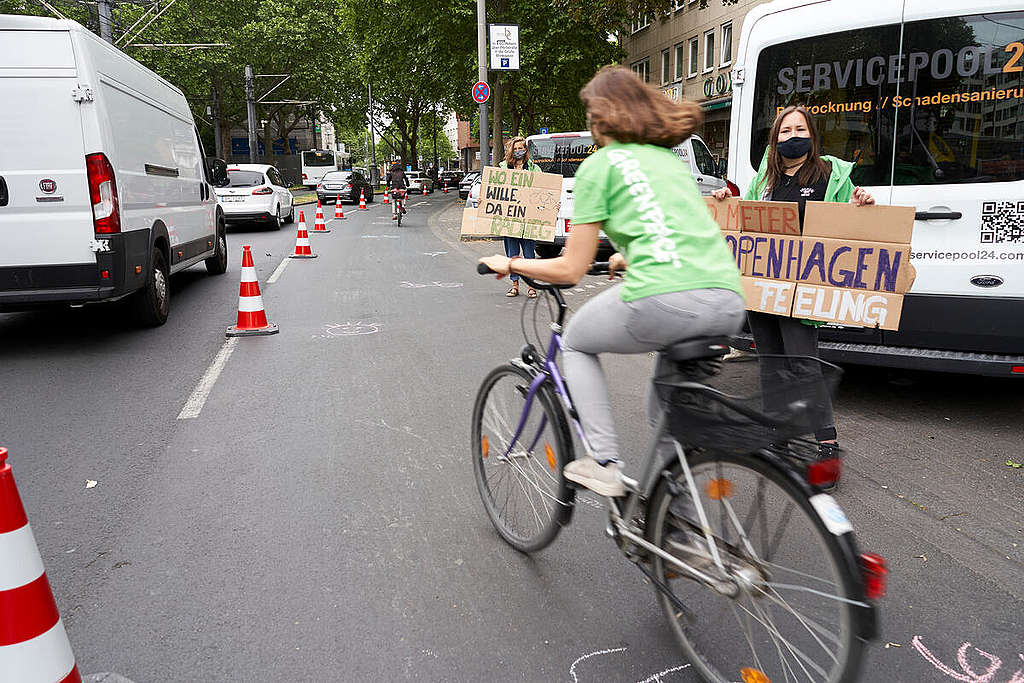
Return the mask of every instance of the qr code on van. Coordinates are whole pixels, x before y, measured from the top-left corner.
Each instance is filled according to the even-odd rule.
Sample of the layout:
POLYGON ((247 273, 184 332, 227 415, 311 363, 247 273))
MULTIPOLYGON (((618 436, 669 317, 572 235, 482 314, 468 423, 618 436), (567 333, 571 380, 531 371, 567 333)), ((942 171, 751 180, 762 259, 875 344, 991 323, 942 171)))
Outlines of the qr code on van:
POLYGON ((1024 243, 1024 202, 1015 202, 1003 201, 1001 202, 983 202, 982 206, 980 242, 984 244, 1003 243, 1024 243))

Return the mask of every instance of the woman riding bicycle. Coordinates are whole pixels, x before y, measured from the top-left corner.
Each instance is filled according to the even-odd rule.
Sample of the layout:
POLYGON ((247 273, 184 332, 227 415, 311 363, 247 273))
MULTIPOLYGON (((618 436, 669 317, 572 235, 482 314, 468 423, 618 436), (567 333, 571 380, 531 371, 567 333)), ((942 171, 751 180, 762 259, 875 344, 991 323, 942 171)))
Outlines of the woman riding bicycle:
POLYGON ((395 163, 392 167, 388 175, 388 192, 392 193, 394 198, 393 207, 392 220, 397 220, 398 212, 400 209, 403 214, 407 213, 404 203, 407 192, 408 185, 408 181, 404 171, 399 163, 395 163))
MULTIPOLYGON (((625 283, 611 287, 582 306, 572 319, 565 335, 565 367, 579 417, 589 441, 589 457, 574 460, 564 468, 565 477, 605 496, 623 495, 620 454, 605 378, 597 354, 604 352, 636 354, 659 350, 688 338, 738 333, 745 314, 738 269, 685 164, 671 151, 701 123, 701 109, 691 102, 673 103, 624 67, 604 67, 580 92, 594 140, 601 148, 581 164, 576 174, 573 226, 563 257, 539 260, 497 255, 479 259, 500 276, 516 273, 547 282, 576 284, 595 258, 600 230, 622 251, 610 257, 610 271, 626 270, 625 283)), ((653 415, 659 407, 653 393, 649 404, 653 415)))

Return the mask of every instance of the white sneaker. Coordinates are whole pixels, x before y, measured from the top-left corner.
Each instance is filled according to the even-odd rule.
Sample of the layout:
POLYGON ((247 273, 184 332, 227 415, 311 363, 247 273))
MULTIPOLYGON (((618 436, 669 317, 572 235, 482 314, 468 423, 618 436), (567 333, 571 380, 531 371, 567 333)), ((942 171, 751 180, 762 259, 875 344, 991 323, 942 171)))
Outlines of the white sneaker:
POLYGON ((603 466, 591 457, 587 456, 571 462, 564 467, 563 474, 566 479, 577 483, 600 495, 608 497, 618 497, 625 495, 625 487, 621 477, 621 464, 615 461, 610 462, 603 466))

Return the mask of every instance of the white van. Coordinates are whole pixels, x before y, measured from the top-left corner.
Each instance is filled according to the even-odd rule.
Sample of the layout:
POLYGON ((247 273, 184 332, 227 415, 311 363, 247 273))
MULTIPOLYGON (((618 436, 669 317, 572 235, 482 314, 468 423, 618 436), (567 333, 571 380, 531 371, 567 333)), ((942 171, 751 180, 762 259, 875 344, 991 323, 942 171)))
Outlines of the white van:
POLYGON ((779 108, 794 104, 806 104, 814 115, 826 153, 858 163, 852 177, 881 203, 917 207, 911 257, 918 276, 905 300, 899 332, 864 329, 822 328, 821 353, 827 359, 884 366, 1024 377, 1024 56, 1024 2, 1020 0, 977 0, 968 5, 958 0, 861 0, 854 7, 844 0, 781 0, 753 8, 746 18, 737 51, 730 139, 729 176, 744 190, 749 186, 766 148, 768 132, 779 108))
MULTIPOLYGON (((589 131, 529 135, 527 142, 530 158, 543 172, 562 174, 561 205, 558 213, 554 243, 536 243, 537 254, 544 258, 557 256, 564 246, 568 234, 571 230, 571 220, 574 206, 572 193, 575 183, 575 172, 584 159, 592 154, 597 148, 589 131)), ((718 169, 711 154, 703 140, 696 134, 672 149, 688 166, 702 194, 710 194, 717 189, 726 185, 726 181, 719 177, 718 169)), ((604 252, 612 248, 605 234, 601 232, 599 249, 604 252)))
POLYGON ((204 260, 210 274, 224 273, 228 262, 224 220, 210 185, 211 177, 188 104, 181 91, 73 21, 37 17, 0 15, 0 128, 4 138, 0 150, 0 312, 56 303, 77 304, 116 300, 131 295, 135 314, 142 324, 161 325, 169 313, 169 275, 204 260))
POLYGON ((302 184, 307 187, 316 187, 327 173, 338 170, 338 165, 335 152, 328 150, 309 150, 301 152, 301 172, 302 184))

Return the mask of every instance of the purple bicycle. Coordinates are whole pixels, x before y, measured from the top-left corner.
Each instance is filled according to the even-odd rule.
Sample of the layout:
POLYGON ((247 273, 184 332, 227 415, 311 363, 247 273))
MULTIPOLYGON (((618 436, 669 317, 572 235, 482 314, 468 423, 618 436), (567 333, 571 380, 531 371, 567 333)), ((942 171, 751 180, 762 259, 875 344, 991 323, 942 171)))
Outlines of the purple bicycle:
MULTIPOLYGON (((727 337, 688 339, 661 350, 653 383, 665 407, 655 425, 640 478, 623 477, 627 494, 618 498, 605 498, 609 517, 607 531, 621 550, 650 580, 680 648, 705 680, 758 682, 800 680, 836 683, 856 680, 866 642, 877 636, 875 601, 884 596, 887 568, 883 557, 859 554, 850 522, 834 499, 819 488, 835 481, 840 464, 808 457, 818 444, 800 437, 813 431, 815 393, 836 387, 839 369, 816 359, 790 357, 788 362, 820 364, 820 373, 804 387, 797 375, 756 396, 735 396, 707 384, 721 372, 721 357, 728 349, 727 337)), ((545 284, 520 276, 548 302, 551 334, 546 348, 539 349, 528 340, 517 358, 492 370, 482 382, 473 408, 471 444, 476 482, 488 517, 502 538, 519 552, 532 553, 550 544, 573 515, 576 491, 561 471, 575 456, 570 422, 582 447, 589 451, 588 440, 578 420, 571 393, 557 365, 567 307, 561 290, 574 286, 545 284)), ((537 319, 541 299, 534 300, 534 333, 540 337, 537 319)), ((607 263, 594 265, 589 274, 608 273, 607 263)), ((492 272, 480 263, 478 273, 492 272)))

